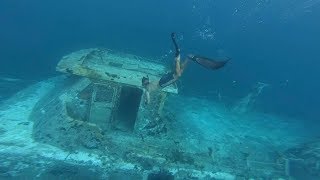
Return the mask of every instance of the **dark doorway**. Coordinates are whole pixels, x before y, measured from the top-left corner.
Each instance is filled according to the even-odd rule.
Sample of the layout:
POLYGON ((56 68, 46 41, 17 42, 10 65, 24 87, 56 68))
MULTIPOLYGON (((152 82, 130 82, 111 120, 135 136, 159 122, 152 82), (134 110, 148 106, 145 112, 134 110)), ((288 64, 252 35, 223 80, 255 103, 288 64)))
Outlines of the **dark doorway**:
POLYGON ((127 86, 122 86, 121 90, 118 109, 116 113, 115 120, 115 128, 125 131, 133 131, 136 119, 137 119, 137 114, 139 109, 141 98, 143 92, 141 89, 133 87, 127 86))

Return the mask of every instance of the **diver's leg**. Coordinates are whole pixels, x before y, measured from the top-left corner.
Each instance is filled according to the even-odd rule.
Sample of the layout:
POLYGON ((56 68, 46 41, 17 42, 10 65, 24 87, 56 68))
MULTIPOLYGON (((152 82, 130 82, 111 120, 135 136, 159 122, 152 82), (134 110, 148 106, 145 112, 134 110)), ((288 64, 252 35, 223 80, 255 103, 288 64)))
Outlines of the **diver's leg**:
POLYGON ((175 75, 178 77, 182 76, 181 75, 181 69, 180 58, 180 54, 176 57, 175 58, 175 75))
POLYGON ((175 47, 175 52, 176 50, 175 55, 175 78, 180 77, 181 75, 181 71, 180 56, 180 49, 176 41, 176 37, 175 33, 171 33, 171 36, 173 43, 175 47))
POLYGON ((182 75, 182 74, 187 66, 187 65, 189 61, 189 59, 185 59, 184 61, 180 66, 180 73, 181 71, 180 75, 182 75))

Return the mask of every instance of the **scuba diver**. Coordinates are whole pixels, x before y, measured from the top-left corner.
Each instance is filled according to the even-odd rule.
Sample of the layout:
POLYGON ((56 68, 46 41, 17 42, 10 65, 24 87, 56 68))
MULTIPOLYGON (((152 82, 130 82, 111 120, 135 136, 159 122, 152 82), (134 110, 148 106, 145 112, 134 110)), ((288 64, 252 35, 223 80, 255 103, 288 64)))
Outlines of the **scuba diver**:
POLYGON ((218 61, 216 61, 208 58, 196 55, 191 54, 187 55, 187 57, 182 63, 180 60, 180 49, 176 41, 176 37, 175 33, 171 33, 171 36, 173 43, 175 47, 175 56, 174 60, 175 64, 175 69, 172 71, 162 76, 160 80, 155 82, 150 82, 149 77, 143 77, 142 80, 142 87, 145 88, 145 103, 148 104, 150 103, 150 93, 159 89, 165 88, 166 87, 176 82, 181 76, 187 65, 190 60, 195 62, 207 69, 214 70, 221 68, 230 60, 218 61))

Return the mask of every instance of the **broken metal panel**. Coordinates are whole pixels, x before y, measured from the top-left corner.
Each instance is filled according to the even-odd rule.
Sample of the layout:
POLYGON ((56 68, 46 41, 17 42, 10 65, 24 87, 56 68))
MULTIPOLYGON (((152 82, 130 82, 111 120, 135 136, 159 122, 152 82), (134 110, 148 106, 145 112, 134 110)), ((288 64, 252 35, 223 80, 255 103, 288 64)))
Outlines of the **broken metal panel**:
POLYGON ((117 90, 118 88, 116 84, 112 83, 100 84, 94 83, 91 101, 90 112, 90 116, 89 121, 92 123, 96 124, 100 127, 105 130, 110 126, 110 120, 112 116, 113 110, 114 112, 114 107, 118 91, 117 90))
MULTIPOLYGON (((91 49, 87 49, 74 52, 68 55, 63 57, 58 64, 56 68, 57 71, 83 76, 93 79, 106 80, 134 86, 141 88, 141 81, 142 77, 148 75, 151 81, 158 81, 162 75, 166 73, 166 68, 162 64, 156 63, 149 59, 136 56, 135 55, 120 53, 111 50, 103 49, 98 49, 95 48, 91 49)), ((163 88, 163 91, 173 93, 177 93, 178 89, 173 85, 163 88)))

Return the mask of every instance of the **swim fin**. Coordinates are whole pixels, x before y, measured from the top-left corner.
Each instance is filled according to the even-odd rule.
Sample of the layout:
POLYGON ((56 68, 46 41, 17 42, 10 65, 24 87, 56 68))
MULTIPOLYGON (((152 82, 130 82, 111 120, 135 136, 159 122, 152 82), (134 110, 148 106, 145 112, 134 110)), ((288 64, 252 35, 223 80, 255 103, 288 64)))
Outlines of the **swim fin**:
POLYGON ((171 36, 173 43, 175 47, 176 53, 175 52, 175 57, 178 57, 180 54, 180 49, 176 41, 176 34, 175 33, 171 33, 171 36))
POLYGON ((213 70, 219 69, 225 66, 225 65, 230 59, 231 58, 226 59, 228 60, 218 61, 204 57, 199 56, 195 55, 191 57, 189 56, 190 59, 196 62, 202 66, 208 69, 213 70))

